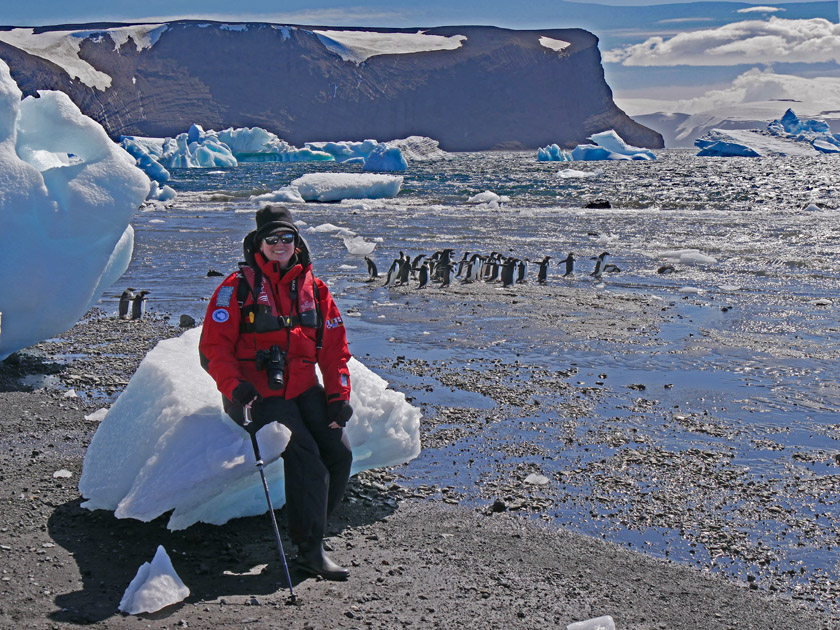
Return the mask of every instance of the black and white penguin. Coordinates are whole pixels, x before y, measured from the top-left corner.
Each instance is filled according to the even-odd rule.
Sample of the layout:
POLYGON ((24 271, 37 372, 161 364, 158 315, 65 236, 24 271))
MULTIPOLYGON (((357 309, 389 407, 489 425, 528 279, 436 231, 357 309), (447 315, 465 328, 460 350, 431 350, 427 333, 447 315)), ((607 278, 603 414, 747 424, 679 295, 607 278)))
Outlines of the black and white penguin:
POLYGON ((363 257, 365 259, 369 276, 368 282, 372 281, 378 277, 378 271, 377 267, 375 263, 372 259, 367 256, 363 257))
POLYGON ((397 276, 400 264, 400 259, 395 259, 390 266, 386 275, 386 279, 382 286, 389 286, 396 276, 397 276))
POLYGON ((419 280, 418 289, 423 288, 427 285, 429 278, 429 263, 424 261, 419 269, 419 280))
POLYGON ((594 270, 590 275, 596 278, 600 278, 604 270, 604 261, 606 257, 611 255, 610 253, 605 251, 600 254, 596 257, 592 257, 591 259, 596 261, 594 270))
POLYGON ((137 320, 142 319, 145 311, 146 299, 146 295, 150 293, 148 290, 142 290, 133 297, 130 320, 137 320))
POLYGON ((508 287, 514 284, 514 271, 518 260, 512 257, 505 260, 500 267, 501 271, 500 275, 503 287, 508 287))
POLYGON ((527 265, 530 260, 526 258, 518 262, 518 272, 516 282, 519 283, 526 283, 527 265))
POLYGON ((543 260, 539 263, 538 278, 538 283, 545 283, 547 279, 548 268, 551 257, 552 256, 546 255, 543 260))
POLYGON ((567 277, 573 273, 575 260, 574 256, 572 252, 570 252, 567 257, 563 260, 556 263, 559 265, 563 264, 565 267, 563 277, 567 277))
POLYGON ((121 295, 119 300, 118 315, 119 319, 128 319, 129 315, 129 308, 131 303, 135 296, 134 289, 129 287, 124 290, 121 295))
POLYGON ((411 273, 412 269, 411 261, 410 257, 406 255, 401 261, 399 265, 396 285, 403 285, 409 283, 409 277, 411 273))
POLYGON ((454 265, 450 263, 446 265, 438 265, 439 270, 442 281, 440 286, 441 288, 448 287, 451 281, 451 275, 454 265))

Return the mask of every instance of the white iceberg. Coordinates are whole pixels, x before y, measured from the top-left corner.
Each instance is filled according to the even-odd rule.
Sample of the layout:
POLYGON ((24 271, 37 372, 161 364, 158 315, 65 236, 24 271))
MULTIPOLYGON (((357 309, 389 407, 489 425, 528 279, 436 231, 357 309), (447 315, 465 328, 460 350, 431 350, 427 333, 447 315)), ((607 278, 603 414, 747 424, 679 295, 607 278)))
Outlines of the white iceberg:
POLYGON ((101 125, 82 114, 74 103, 62 92, 41 91, 38 98, 21 99, 22 93, 10 75, 8 66, 0 59, 0 270, 0 311, 3 323, 0 338, 0 360, 20 349, 68 330, 128 268, 133 248, 133 231, 129 222, 150 191, 149 178, 135 166, 135 159, 110 140, 101 125), (45 296, 60 296, 61 308, 45 308, 45 296), (37 252, 37 263, 33 269, 33 252, 37 252))
POLYGON ((792 156, 813 156, 821 153, 840 154, 840 134, 832 134, 828 123, 820 119, 800 120, 790 107, 780 119, 776 119, 768 124, 766 130, 754 129, 728 130, 712 129, 694 142, 699 149, 698 156, 731 157, 792 156))
POLYGON ((352 237, 344 237, 343 242, 349 253, 356 255, 368 255, 372 253, 376 247, 376 243, 365 241, 363 237, 357 236, 352 237))
POLYGON ((291 186, 296 187, 302 198, 308 201, 329 202, 347 199, 374 199, 394 197, 399 193, 403 182, 403 176, 373 174, 369 173, 360 174, 348 173, 313 173, 304 175, 292 181, 291 186))
POLYGON ((271 192, 249 197, 251 201, 261 202, 294 203, 305 203, 305 200, 301 196, 297 188, 292 186, 285 186, 271 192))
POLYGON ((703 264, 715 264, 718 262, 716 258, 703 254, 698 249, 688 248, 690 249, 670 250, 661 252, 660 256, 669 262, 674 263, 690 264, 694 265, 703 264))
POLYGON ((492 208, 499 208, 501 204, 506 203, 511 199, 507 196, 499 195, 489 190, 472 196, 467 199, 467 203, 478 204, 485 204, 492 208))
MULTIPOLYGON (((197 349, 201 328, 194 328, 176 338, 162 341, 146 356, 129 383, 100 424, 85 455, 79 487, 87 508, 112 510, 117 517, 149 521, 172 510, 167 526, 174 531, 199 522, 222 524, 233 518, 262 514, 267 510, 264 492, 255 465, 250 437, 224 413, 214 380, 200 367, 197 349)), ((346 429, 353 453, 353 472, 408 462, 420 453, 419 427, 420 411, 407 403, 403 394, 387 389, 387 383, 353 358, 349 365, 353 387, 350 400, 355 412, 346 429)), ((288 441, 289 432, 276 422, 262 428, 258 434, 273 504, 278 509, 285 501, 282 453, 288 441)))
POLYGON ((570 152, 563 150, 558 145, 553 144, 538 150, 538 161, 590 161, 613 160, 656 160, 655 154, 649 149, 629 145, 612 129, 589 136, 594 144, 579 144, 570 152))
POLYGON ((177 574, 165 549, 159 545, 151 563, 147 562, 142 565, 126 590, 119 605, 119 610, 130 615, 156 612, 166 607, 184 600, 190 595, 190 591, 177 574))

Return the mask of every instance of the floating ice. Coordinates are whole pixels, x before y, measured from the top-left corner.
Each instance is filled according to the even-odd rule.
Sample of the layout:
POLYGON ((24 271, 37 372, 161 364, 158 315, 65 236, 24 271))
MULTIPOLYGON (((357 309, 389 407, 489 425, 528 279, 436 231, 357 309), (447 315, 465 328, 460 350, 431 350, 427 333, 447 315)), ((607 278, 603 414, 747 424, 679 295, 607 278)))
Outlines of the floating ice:
POLYGON ((135 160, 110 139, 101 126, 81 113, 76 105, 62 92, 39 91, 40 98, 23 98, 5 63, 0 60, 0 271, 0 311, 3 317, 0 339, 0 360, 15 351, 68 330, 126 269, 133 249, 133 231, 128 223, 149 192, 149 178, 135 166, 135 160), (45 308, 45 298, 54 300, 59 295, 61 308, 45 308))
POLYGON ((292 181, 291 185, 297 188, 302 197, 307 201, 331 202, 346 199, 374 199, 390 197, 395 197, 400 191, 403 181, 403 176, 369 174, 337 173, 314 173, 305 175, 292 181))
POLYGON ((678 292, 686 294, 702 294, 706 291, 702 288, 691 286, 684 286, 680 288, 679 287, 678 292))
POLYGON ((353 237, 344 237, 343 242, 349 253, 356 255, 368 255, 372 253, 376 247, 376 243, 369 242, 365 241, 363 237, 357 236, 353 237))
POLYGON ((594 144, 582 144, 577 146, 570 152, 563 150, 556 143, 539 149, 537 157, 538 161, 590 161, 613 160, 656 160, 655 154, 648 149, 628 145, 613 129, 591 135, 590 138, 594 144))
POLYGON ((265 202, 294 203, 305 203, 305 200, 301 196, 297 188, 292 186, 286 186, 271 192, 250 197, 250 201, 265 202))
MULTIPOLYGON (((256 470, 250 437, 222 411, 221 397, 212 378, 200 367, 197 346, 202 329, 196 327, 176 338, 162 341, 146 356, 129 383, 97 429, 85 457, 79 488, 88 509, 112 509, 117 517, 149 521, 171 510, 168 528, 181 530, 197 522, 220 524, 237 517, 261 514, 266 511, 265 496, 256 470)), ((387 389, 387 383, 353 358, 349 364, 353 386, 350 401, 355 411, 346 429, 353 453, 353 472, 408 462, 419 454, 419 410, 408 404, 403 394, 387 389)), ((279 508, 285 502, 282 453, 288 441, 288 431, 276 422, 262 428, 258 435, 274 506, 279 508)))
POLYGON ((168 555, 163 547, 159 545, 151 563, 147 562, 142 565, 126 590, 119 605, 119 611, 132 615, 156 612, 166 607, 184 600, 190 595, 190 591, 177 574, 168 555))
POLYGON ((660 256, 668 261, 673 263, 694 264, 715 264, 718 262, 716 258, 700 253, 698 249, 682 249, 678 250, 670 250, 661 252, 660 256))
POLYGON ((564 179, 575 178, 585 178, 594 177, 598 176, 602 174, 602 170, 590 171, 582 171, 574 169, 568 168, 558 172, 557 176, 564 179))
POLYGON ((766 131, 755 129, 730 130, 712 129, 694 142, 701 149, 697 156, 746 157, 773 156, 811 156, 821 153, 840 154, 840 134, 832 134, 828 123, 818 119, 800 120, 791 109, 787 109, 781 119, 777 119, 768 124, 766 131))
POLYGON ((401 151, 398 147, 390 147, 383 145, 379 145, 372 151, 364 161, 363 170, 368 171, 404 171, 407 167, 407 163, 401 151))
POLYGON ((508 202, 510 198, 507 196, 501 196, 493 192, 488 190, 470 197, 467 199, 467 203, 482 204, 486 204, 493 208, 499 208, 501 204, 508 202))

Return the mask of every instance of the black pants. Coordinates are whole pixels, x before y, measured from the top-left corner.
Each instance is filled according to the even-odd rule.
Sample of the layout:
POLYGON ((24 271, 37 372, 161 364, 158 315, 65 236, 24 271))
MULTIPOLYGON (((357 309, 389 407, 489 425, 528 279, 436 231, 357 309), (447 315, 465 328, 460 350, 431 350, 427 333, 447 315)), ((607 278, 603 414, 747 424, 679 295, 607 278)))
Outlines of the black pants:
MULTIPOLYGON (((307 541, 320 541, 324 536, 327 520, 342 498, 348 481, 352 463, 352 455, 349 442, 343 429, 328 428, 325 392, 322 387, 318 386, 291 400, 275 397, 266 398, 252 406, 252 420, 259 427, 277 420, 291 431, 290 442, 283 454, 288 532, 293 543, 298 544, 307 541)), ((225 399, 225 410, 233 418, 242 417, 243 408, 225 399)))

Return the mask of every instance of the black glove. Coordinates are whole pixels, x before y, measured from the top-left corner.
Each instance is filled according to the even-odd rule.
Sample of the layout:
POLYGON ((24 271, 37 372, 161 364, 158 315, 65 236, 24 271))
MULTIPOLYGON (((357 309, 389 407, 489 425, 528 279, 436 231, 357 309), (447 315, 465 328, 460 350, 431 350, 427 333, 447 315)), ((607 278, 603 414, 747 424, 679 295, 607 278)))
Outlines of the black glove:
POLYGON ((341 427, 345 427, 347 422, 353 416, 353 410, 348 401, 340 400, 329 402, 327 408, 327 419, 330 424, 334 422, 341 427))
POLYGON ((232 391, 232 400, 238 404, 244 407, 254 402, 258 402, 262 400, 262 397, 254 385, 249 382, 243 381, 232 391))

